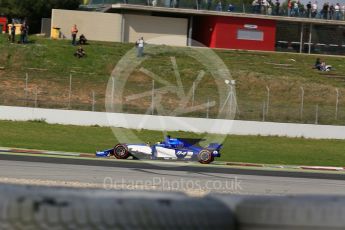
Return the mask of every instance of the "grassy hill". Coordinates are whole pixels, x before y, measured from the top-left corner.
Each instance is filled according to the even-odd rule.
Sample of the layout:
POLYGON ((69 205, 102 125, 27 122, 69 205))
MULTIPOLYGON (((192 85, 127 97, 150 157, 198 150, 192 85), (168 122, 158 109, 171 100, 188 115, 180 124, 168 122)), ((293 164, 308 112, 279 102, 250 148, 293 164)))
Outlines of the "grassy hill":
MULTIPOLYGON (((238 108, 235 119, 250 120, 261 120, 281 122, 296 122, 315 123, 317 109, 317 123, 326 124, 345 124, 345 86, 345 66, 343 57, 320 57, 335 68, 330 75, 311 69, 317 56, 279 53, 213 50, 221 58, 230 71, 232 78, 237 81, 236 89, 238 108), (337 120, 335 117, 336 89, 340 89, 339 106, 337 120), (304 90, 304 108, 302 118, 300 113, 301 97, 301 86, 304 90), (267 91, 266 86, 270 89, 269 107, 263 108, 263 104, 267 104, 267 91)), ((87 53, 87 57, 79 60, 73 56, 75 49, 67 40, 54 41, 37 37, 30 37, 31 43, 26 45, 10 44, 5 35, 0 35, 0 104, 7 105, 34 106, 37 97, 37 106, 41 107, 62 108, 67 108, 69 104, 71 109, 91 110, 93 103, 97 111, 105 111, 105 91, 112 72, 118 62, 135 45, 118 43, 92 42, 84 47, 87 53), (72 74, 72 86, 71 103, 69 103, 69 82, 72 74), (26 76, 28 76, 27 90, 24 90, 26 86, 26 76)), ((226 95, 225 88, 216 88, 216 81, 209 70, 203 68, 203 64, 185 54, 194 50, 190 48, 171 48, 166 53, 167 46, 153 46, 151 50, 157 51, 161 50, 166 52, 155 52, 147 51, 145 58, 140 65, 136 66, 125 84, 124 97, 139 93, 148 92, 152 89, 152 79, 141 68, 155 74, 165 81, 176 84, 175 74, 171 57, 175 58, 185 93, 191 88, 201 69, 205 71, 205 76, 196 89, 194 105, 200 105, 213 100, 217 101, 219 93, 226 95)), ((147 96, 134 100, 128 100, 123 104, 124 112, 133 113, 145 113, 150 106, 151 98, 147 96)), ((173 108, 179 107, 181 100, 175 93, 160 95, 164 105, 164 115, 170 115, 173 108)), ((206 117, 206 108, 180 115, 187 116, 206 117)), ((215 117, 217 109, 222 105, 217 104, 209 110, 209 117, 215 117)), ((157 90, 164 85, 158 81, 155 86, 157 90)))

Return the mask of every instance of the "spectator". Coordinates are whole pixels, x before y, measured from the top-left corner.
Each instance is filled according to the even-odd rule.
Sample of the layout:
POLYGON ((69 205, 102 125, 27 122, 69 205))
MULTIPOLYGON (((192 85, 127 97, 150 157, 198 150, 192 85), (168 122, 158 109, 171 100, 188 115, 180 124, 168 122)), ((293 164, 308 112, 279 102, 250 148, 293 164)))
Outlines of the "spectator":
POLYGON ((216 9, 214 10, 218 11, 222 11, 222 5, 221 1, 218 1, 217 6, 216 4, 216 9))
POLYGON ((157 6, 157 0, 152 0, 152 6, 155 7, 157 6))
POLYGON ((299 3, 300 5, 299 1, 298 1, 294 3, 293 6, 294 16, 297 17, 299 16, 299 3))
POLYGON ((75 46, 76 44, 76 39, 78 32, 77 25, 74 24, 71 30, 72 41, 72 45, 75 46))
POLYGON ((144 47, 144 41, 143 37, 142 37, 138 39, 136 43, 137 49, 137 57, 143 57, 144 47))
POLYGON ((314 67, 320 71, 330 71, 332 67, 331 65, 326 65, 326 63, 325 62, 320 60, 320 58, 317 58, 315 63, 314 67))
POLYGON ((212 2, 212 0, 207 0, 207 10, 211 10, 212 2))
POLYGON ((312 18, 315 18, 318 12, 317 9, 318 11, 317 1, 315 1, 312 5, 312 10, 311 14, 312 18))
POLYGON ((28 41, 29 27, 27 21, 28 20, 24 20, 24 22, 22 24, 22 28, 21 32, 23 33, 22 42, 22 43, 26 44, 24 43, 28 43, 28 41))
POLYGON ((228 8, 228 10, 226 11, 230 12, 234 12, 235 10, 234 4, 233 6, 231 3, 229 3, 228 8))
POLYGON ((287 6, 288 8, 288 16, 290 17, 291 16, 292 2, 291 0, 288 0, 287 6))
POLYGON ((260 0, 253 0, 252 5, 253 14, 254 13, 258 13, 259 9, 259 2, 258 1, 260 0))
POLYGON ((75 53, 74 52, 74 56, 80 58, 78 59, 85 57, 86 55, 86 54, 83 48, 81 47, 83 46, 79 46, 75 53))
POLYGON ((278 0, 276 0, 275 7, 275 15, 279 15, 280 9, 280 1, 278 0))
POLYGON ((332 20, 334 19, 335 13, 335 9, 334 4, 331 4, 330 8, 329 9, 329 19, 332 20))
POLYGON ((299 16, 305 16, 306 12, 305 13, 305 8, 303 4, 299 2, 298 6, 299 4, 299 16))
POLYGON ((27 28, 25 20, 21 25, 20 30, 21 34, 20 35, 20 42, 21 44, 25 44, 27 40, 27 28))
POLYGON ((326 65, 325 61, 324 63, 323 61, 320 66, 320 70, 323 71, 330 71, 332 67, 331 65, 326 65))
POLYGON ((317 58, 315 62, 315 63, 314 67, 319 70, 320 70, 321 66, 321 62, 320 58, 317 58))
POLYGON ((335 6, 335 18, 336 20, 340 20, 340 5, 338 2, 335 6))
POLYGON ((267 13, 268 15, 272 15, 272 4, 271 0, 268 0, 267 3, 267 13))
POLYGON ((85 45, 87 42, 87 40, 84 34, 81 34, 79 38, 79 42, 77 42, 81 45, 85 45))
POLYGON ((262 1, 259 0, 260 4, 260 13, 262 14, 266 14, 267 12, 267 1, 265 0, 260 0, 262 1))
POLYGON ((329 7, 328 3, 324 3, 322 10, 322 14, 321 12, 322 16, 323 19, 328 19, 328 15, 329 7))
POLYGON ((342 20, 345 20, 345 5, 344 3, 341 7, 342 16, 342 20))
POLYGON ((307 5, 307 17, 310 18, 311 18, 312 5, 310 0, 307 5))
POLYGON ((14 23, 12 23, 11 32, 11 36, 10 37, 11 43, 15 43, 16 29, 16 27, 14 23))

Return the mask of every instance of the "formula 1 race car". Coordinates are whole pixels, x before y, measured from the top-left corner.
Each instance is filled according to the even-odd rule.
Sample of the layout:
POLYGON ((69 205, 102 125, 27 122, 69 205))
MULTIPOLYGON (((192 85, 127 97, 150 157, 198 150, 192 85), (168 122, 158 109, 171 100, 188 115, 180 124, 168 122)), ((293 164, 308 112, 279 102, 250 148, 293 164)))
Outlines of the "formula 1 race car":
POLYGON ((223 144, 213 143, 209 144, 206 148, 200 146, 198 143, 204 139, 171 138, 168 135, 163 142, 159 142, 153 145, 147 144, 118 144, 112 149, 101 151, 97 151, 96 154, 97 157, 108 157, 114 155, 118 159, 126 159, 131 156, 135 159, 146 159, 159 160, 157 159, 172 160, 197 161, 203 164, 207 164, 213 162, 215 157, 220 157, 220 150, 223 144))

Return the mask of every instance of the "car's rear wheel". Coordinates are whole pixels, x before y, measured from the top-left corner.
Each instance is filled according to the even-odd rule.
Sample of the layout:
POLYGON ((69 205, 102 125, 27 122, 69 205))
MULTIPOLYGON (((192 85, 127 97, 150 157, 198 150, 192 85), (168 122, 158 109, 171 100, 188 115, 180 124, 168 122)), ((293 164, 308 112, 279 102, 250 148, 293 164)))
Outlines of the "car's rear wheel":
POLYGON ((114 147, 114 156, 118 159, 127 159, 130 155, 126 146, 122 144, 119 144, 114 147))
POLYGON ((198 161, 203 164, 207 164, 211 163, 214 159, 213 155, 211 154, 213 153, 208 150, 204 149, 200 151, 198 155, 198 161))

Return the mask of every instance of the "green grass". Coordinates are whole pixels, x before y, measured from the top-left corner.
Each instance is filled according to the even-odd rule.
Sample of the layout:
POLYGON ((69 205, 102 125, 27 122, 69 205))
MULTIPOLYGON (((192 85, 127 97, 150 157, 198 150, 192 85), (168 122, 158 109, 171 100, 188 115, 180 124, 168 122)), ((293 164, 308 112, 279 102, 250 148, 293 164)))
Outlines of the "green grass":
MULTIPOLYGON (((222 156, 219 160, 223 161, 261 163, 299 165, 345 166, 345 141, 339 140, 317 140, 298 138, 270 137, 254 136, 226 136, 223 145, 222 156)), ((112 147, 117 141, 110 128, 100 127, 87 127, 73 126, 53 125, 45 123, 41 121, 23 122, 0 121, 0 146, 9 147, 64 151, 74 152, 93 153, 97 150, 106 149, 112 147)), ((163 139, 163 135, 161 132, 144 130, 139 131, 131 130, 136 135, 144 142, 149 142, 153 143, 163 139)), ((200 135, 191 133, 181 132, 169 132, 174 137, 200 137, 200 135)), ((122 133, 129 131, 118 127, 115 132, 122 133)))
MULTIPOLYGON (((0 72, 0 104, 10 105, 33 106, 36 90, 38 94, 38 107, 66 108, 68 104, 69 77, 72 73, 72 109, 90 110, 92 106, 92 90, 96 94, 96 110, 105 111, 105 93, 107 84, 112 71, 118 62, 129 50, 133 48, 133 44, 127 44, 103 42, 93 42, 84 48, 89 56, 83 59, 76 59, 73 55, 76 48, 71 46, 68 40, 55 41, 34 36, 29 39, 33 42, 27 45, 9 44, 4 35, 0 35, 0 67, 5 67, 0 72), (28 102, 26 98, 24 90, 26 72, 29 76, 28 93, 28 102)), ((338 119, 335 119, 335 88, 339 89, 341 95, 345 95, 345 83, 343 79, 329 78, 312 69, 316 56, 287 53, 274 53, 262 52, 214 50, 231 72, 232 77, 238 81, 236 86, 238 105, 236 119, 247 120, 262 120, 263 103, 266 99, 266 86, 270 87, 271 94, 269 112, 266 116, 266 120, 278 122, 292 122, 315 123, 315 106, 319 105, 319 124, 345 124, 345 97, 340 96, 338 119), (305 91, 304 103, 305 107, 302 121, 299 114, 301 85, 305 91), (274 64, 289 64, 290 69, 282 68, 274 64)), ((192 52, 191 48, 171 48, 168 52, 157 54, 146 49, 146 60, 137 67, 126 83, 124 95, 129 95, 150 90, 152 85, 151 78, 140 72, 139 68, 143 67, 176 85, 174 73, 171 64, 170 56, 176 57, 185 92, 189 90, 198 73, 203 67, 199 62, 180 51, 192 52)), ((226 94, 223 88, 218 90, 215 84, 219 79, 213 79, 209 71, 206 71, 204 80, 197 88, 195 99, 197 105, 206 103, 208 99, 212 100, 217 99, 219 92, 226 94)), ((133 101, 123 102, 124 112, 133 113, 144 113, 150 104, 152 98, 148 97, 133 101)), ((333 73, 337 75, 343 75, 345 71, 344 57, 318 56, 334 67, 333 73)), ((170 93, 162 96, 166 106, 163 115, 169 115, 180 102, 176 94, 170 93)), ((206 109, 187 114, 178 114, 182 116, 206 117, 206 109)), ((220 104, 216 104, 214 108, 209 111, 211 117, 215 117, 220 104)), ((167 46, 153 46, 153 51, 167 50, 167 46)), ((162 86, 157 82, 156 88, 162 86)), ((121 76, 115 76, 120 80, 121 76)))

